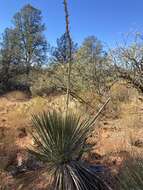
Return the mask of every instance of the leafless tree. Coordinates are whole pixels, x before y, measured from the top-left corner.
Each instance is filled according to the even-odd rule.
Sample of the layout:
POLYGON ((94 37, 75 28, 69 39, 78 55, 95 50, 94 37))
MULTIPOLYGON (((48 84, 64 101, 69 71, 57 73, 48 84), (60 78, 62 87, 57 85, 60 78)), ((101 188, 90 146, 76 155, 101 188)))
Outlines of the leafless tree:
POLYGON ((124 40, 123 44, 117 46, 117 48, 113 50, 112 51, 111 56, 112 54, 112 59, 114 63, 117 73, 118 71, 119 76, 131 82, 132 84, 143 92, 143 34, 137 32, 133 34, 128 34, 128 36, 124 40))

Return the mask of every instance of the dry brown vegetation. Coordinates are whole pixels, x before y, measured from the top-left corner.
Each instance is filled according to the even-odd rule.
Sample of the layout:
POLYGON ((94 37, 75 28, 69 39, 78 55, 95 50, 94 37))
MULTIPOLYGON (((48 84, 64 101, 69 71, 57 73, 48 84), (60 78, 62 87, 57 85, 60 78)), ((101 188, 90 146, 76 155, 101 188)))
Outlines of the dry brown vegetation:
MULTIPOLYGON (((133 152, 142 155, 143 151, 143 140, 142 135, 143 131, 142 127, 143 117, 143 97, 131 86, 123 81, 114 84, 114 85, 110 91, 111 95, 111 101, 95 126, 95 130, 87 141, 89 144, 93 144, 94 146, 90 154, 86 156, 86 159, 92 163, 104 163, 111 171, 115 175, 117 175, 123 162, 125 161, 129 154, 133 152)), ((16 164, 20 158, 23 162, 28 159, 27 150, 25 149, 33 143, 30 135, 31 125, 31 114, 40 112, 43 110, 51 111, 53 109, 64 111, 65 107, 65 95, 58 95, 46 97, 38 97, 32 98, 23 92, 15 91, 6 94, 0 97, 0 149, 1 189, 6 185, 7 189, 32 189, 40 190, 45 188, 47 184, 47 176, 43 176, 43 168, 26 174, 26 179, 34 179, 32 184, 30 180, 25 180, 23 175, 19 183, 19 177, 13 178, 8 171, 16 164), (22 184, 26 185, 26 188, 22 185, 22 184)), ((72 99, 69 106, 73 111, 80 112, 84 116, 91 112, 83 105, 76 100, 72 99)), ((85 96, 87 99, 91 97, 92 107, 101 102, 98 97, 92 101, 92 96, 85 96)))

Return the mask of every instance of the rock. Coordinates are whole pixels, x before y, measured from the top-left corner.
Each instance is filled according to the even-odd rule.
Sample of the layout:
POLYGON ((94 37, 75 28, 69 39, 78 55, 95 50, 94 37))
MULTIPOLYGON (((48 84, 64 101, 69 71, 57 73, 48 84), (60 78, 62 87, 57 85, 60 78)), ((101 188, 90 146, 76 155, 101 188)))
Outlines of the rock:
POLYGON ((27 169, 25 165, 20 165, 22 166, 12 166, 8 168, 8 172, 10 172, 10 174, 14 177, 15 177, 20 174, 24 173, 28 170, 27 169))
POLYGON ((103 124, 106 125, 110 124, 109 123, 105 121, 103 124))
POLYGON ((1 120, 2 122, 6 122, 7 120, 7 118, 2 118, 1 120))
POLYGON ((137 98, 141 101, 143 101, 143 97, 141 96, 137 98))
POLYGON ((5 128, 4 127, 0 127, 0 137, 1 139, 5 137, 5 128))
POLYGON ((34 156, 30 155, 26 163, 27 169, 30 170, 36 170, 43 167, 44 163, 43 165, 43 162, 37 160, 34 156))
POLYGON ((18 129, 19 133, 18 136, 19 138, 23 138, 27 136, 27 133, 25 128, 23 127, 24 128, 20 128, 18 129))
POLYGON ((94 152, 92 154, 92 151, 89 155, 89 159, 92 160, 99 160, 103 157, 99 154, 94 152))
POLYGON ((97 166, 91 165, 90 168, 94 173, 103 173, 105 171, 105 167, 102 165, 95 165, 97 166))
POLYGON ((25 173, 29 171, 34 171, 43 167, 44 165, 44 163, 37 160, 36 159, 34 156, 30 155, 29 154, 29 158, 26 160, 24 160, 24 157, 23 159, 21 153, 18 153, 17 156, 17 161, 16 163, 9 166, 7 170, 13 177, 15 177, 23 173, 25 173))
POLYGON ((134 146, 139 147, 143 147, 143 139, 139 139, 134 142, 134 146))

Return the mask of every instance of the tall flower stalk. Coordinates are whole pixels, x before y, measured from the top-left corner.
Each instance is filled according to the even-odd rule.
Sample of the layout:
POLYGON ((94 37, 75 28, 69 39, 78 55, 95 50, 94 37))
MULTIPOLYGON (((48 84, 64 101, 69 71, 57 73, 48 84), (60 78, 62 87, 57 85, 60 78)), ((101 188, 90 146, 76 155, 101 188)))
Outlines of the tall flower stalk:
POLYGON ((67 85, 67 91, 66 106, 66 113, 68 110, 69 103, 70 97, 70 93, 71 81, 71 77, 72 61, 72 42, 70 34, 69 23, 69 16, 68 9, 67 0, 64 0, 63 4, 64 3, 65 18, 66 22, 66 28, 67 40, 68 46, 66 46, 70 49, 67 49, 67 54, 69 54, 68 68, 68 72, 67 85))

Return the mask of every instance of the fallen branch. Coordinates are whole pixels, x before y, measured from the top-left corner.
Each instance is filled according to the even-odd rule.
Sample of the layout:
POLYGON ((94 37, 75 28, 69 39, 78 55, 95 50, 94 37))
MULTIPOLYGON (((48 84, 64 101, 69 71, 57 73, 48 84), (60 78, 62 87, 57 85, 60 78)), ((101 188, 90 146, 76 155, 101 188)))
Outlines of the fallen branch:
POLYGON ((102 112, 111 99, 112 98, 108 98, 104 104, 102 106, 97 113, 93 118, 91 121, 91 124, 94 124, 95 123, 102 112))
MULTIPOLYGON (((87 105, 89 107, 94 110, 96 109, 87 102, 79 96, 74 92, 70 90, 69 92, 72 97, 76 99, 80 102, 87 105)), ((66 88, 62 87, 61 88, 62 90, 66 92, 66 88)))

